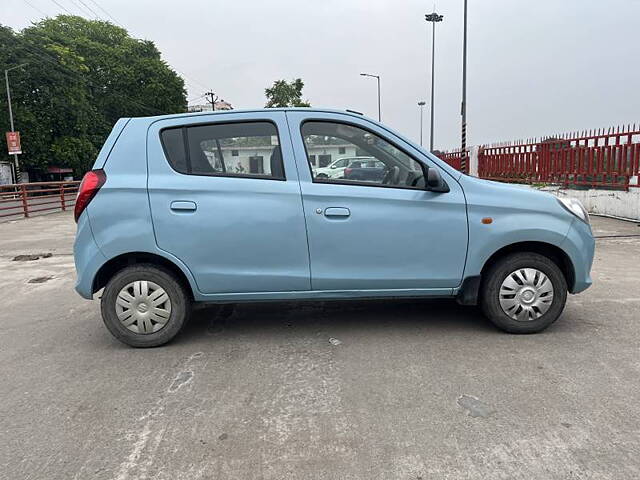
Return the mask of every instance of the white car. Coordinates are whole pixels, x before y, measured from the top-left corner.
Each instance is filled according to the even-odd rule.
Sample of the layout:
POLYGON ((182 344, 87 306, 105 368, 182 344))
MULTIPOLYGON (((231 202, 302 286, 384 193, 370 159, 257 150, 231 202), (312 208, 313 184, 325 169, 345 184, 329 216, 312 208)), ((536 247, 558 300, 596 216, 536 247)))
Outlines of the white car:
POLYGON ((313 172, 314 177, 321 178, 330 178, 334 179, 343 178, 345 169, 355 163, 370 160, 376 160, 372 157, 364 156, 358 157, 346 157, 338 159, 325 167, 315 168, 313 172))

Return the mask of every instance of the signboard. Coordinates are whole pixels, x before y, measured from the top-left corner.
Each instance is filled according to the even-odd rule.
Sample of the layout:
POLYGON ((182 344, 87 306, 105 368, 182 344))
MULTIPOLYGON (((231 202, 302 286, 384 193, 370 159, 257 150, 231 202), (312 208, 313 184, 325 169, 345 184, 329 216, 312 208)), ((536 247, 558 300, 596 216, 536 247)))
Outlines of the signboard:
POLYGON ((8 152, 10 155, 15 154, 22 154, 20 142, 20 133, 16 131, 17 132, 7 132, 6 137, 8 148, 8 152))
POLYGON ((12 167, 11 163, 5 162, 0 162, 0 185, 13 184, 13 176, 12 167))

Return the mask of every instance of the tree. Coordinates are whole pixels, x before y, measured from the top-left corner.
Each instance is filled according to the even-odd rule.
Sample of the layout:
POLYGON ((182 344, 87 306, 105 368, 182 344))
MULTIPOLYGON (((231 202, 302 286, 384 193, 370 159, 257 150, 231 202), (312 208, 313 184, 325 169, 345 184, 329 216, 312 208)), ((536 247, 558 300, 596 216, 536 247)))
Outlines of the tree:
MULTIPOLYGON (((43 169, 50 165, 73 168, 78 177, 90 167, 114 123, 121 117, 147 116, 186 111, 186 94, 183 81, 162 59, 153 42, 130 37, 126 30, 103 21, 94 21, 71 15, 61 15, 55 18, 48 18, 16 33, 0 25, 0 65, 13 66, 27 62, 25 68, 13 70, 10 75, 16 129, 20 131, 24 153, 20 159, 24 168, 43 169)), ((0 100, 0 112, 7 112, 6 97, 0 100)), ((1 147, 7 152, 3 134, 1 147)))
POLYGON ((299 78, 289 82, 282 80, 278 80, 274 82, 272 87, 265 89, 265 94, 268 100, 265 106, 267 108, 290 107, 309 107, 310 103, 302 100, 302 90, 304 86, 303 80, 299 78))

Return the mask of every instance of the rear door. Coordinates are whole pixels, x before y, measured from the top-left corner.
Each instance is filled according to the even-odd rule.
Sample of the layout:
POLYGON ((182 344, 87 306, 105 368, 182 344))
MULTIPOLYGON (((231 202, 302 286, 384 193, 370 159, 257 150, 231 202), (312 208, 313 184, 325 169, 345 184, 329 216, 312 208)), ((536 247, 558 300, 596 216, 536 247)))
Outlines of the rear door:
POLYGON ((161 120, 152 125, 148 134, 148 190, 157 245, 186 264, 195 277, 199 290, 205 294, 298 291, 310 289, 310 276, 306 232, 297 172, 284 113, 275 111, 256 114, 226 113, 161 120))

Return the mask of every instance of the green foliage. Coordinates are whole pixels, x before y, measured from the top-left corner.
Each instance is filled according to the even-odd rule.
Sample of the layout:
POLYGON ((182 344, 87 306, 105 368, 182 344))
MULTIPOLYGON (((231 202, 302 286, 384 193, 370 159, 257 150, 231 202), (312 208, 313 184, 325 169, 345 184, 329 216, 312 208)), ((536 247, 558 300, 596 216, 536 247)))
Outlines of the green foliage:
MULTIPOLYGON (((161 59, 160 53, 152 42, 130 37, 126 30, 103 21, 94 21, 75 16, 61 15, 55 18, 47 18, 17 33, 0 25, 0 69, 11 68, 26 62, 26 66, 9 72, 16 130, 21 132, 23 152, 20 159, 23 167, 42 169, 50 165, 73 168, 76 176, 83 174, 91 165, 113 125, 119 118, 154 115, 186 111, 186 93, 183 80, 161 59)), ((6 97, 0 94, 0 112, 4 129, 9 131, 6 97)), ((0 148, 6 153, 6 143, 3 134, 0 148)))
POLYGON ((265 94, 268 100, 265 106, 267 108, 290 107, 309 107, 310 103, 302 100, 302 90, 304 86, 303 80, 299 78, 289 82, 282 80, 278 80, 274 82, 272 87, 265 89, 265 94))

